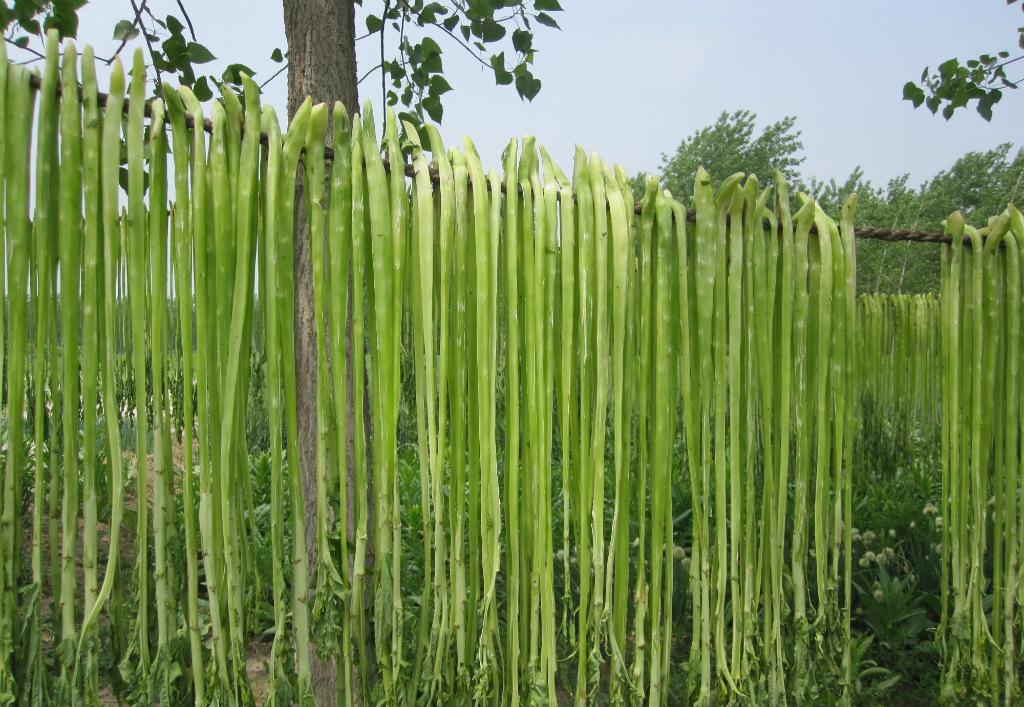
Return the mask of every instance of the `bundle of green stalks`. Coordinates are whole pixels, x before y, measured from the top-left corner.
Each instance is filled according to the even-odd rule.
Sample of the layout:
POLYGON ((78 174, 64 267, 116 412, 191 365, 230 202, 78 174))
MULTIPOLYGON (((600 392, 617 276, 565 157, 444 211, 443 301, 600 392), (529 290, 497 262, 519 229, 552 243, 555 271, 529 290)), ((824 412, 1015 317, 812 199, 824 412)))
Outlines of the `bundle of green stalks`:
POLYGON ((895 425, 902 426, 893 436, 903 432, 905 436, 912 425, 921 425, 938 429, 941 419, 941 362, 940 339, 941 306, 938 295, 894 295, 872 294, 858 297, 858 358, 861 363, 860 387, 862 403, 871 406, 871 414, 884 416, 895 425))
POLYGON ((1021 507, 1021 416, 1020 412, 1021 302, 1020 280, 1024 218, 1013 206, 980 230, 966 225, 958 213, 950 217, 945 227, 953 242, 943 251, 942 304, 943 496, 939 511, 942 518, 942 619, 938 631, 943 673, 941 698, 945 704, 1015 704, 1021 701, 1019 662, 1023 595, 1018 567, 1024 516, 1021 507))
MULTIPOLYGON (((637 214, 624 171, 578 149, 570 177, 528 138, 508 144, 500 173, 485 170, 471 141, 446 147, 436 127, 399 126, 390 110, 378 138, 374 116, 305 101, 285 130, 247 77, 241 97, 226 88, 206 109, 213 132, 203 133, 204 108, 188 88, 169 88, 146 106, 142 55, 135 55, 129 87, 118 60, 101 108, 92 52, 59 51, 51 34, 37 91, 26 68, 0 63, 0 179, 6 306, 0 310, 0 377, 6 377, 6 429, 0 509, 0 703, 97 703, 102 688, 133 704, 313 704, 313 651, 335 663, 340 704, 811 704, 853 701, 850 624, 851 484, 858 372, 853 199, 837 223, 805 196, 795 214, 782 175, 765 191, 754 176, 733 175, 715 190, 703 169, 695 179, 696 220, 652 179, 637 214), (301 246, 311 255, 316 370, 298 370, 295 262, 301 246), (313 562, 309 563, 298 409, 315 406, 313 562), (246 419, 253 405, 265 406, 269 438, 265 479, 252 471, 246 419), (266 681, 257 686, 248 667, 255 637, 271 640, 266 681), (315 401, 298 401, 299 377, 315 379, 315 401), (127 194, 118 183, 126 143, 127 194), (296 242, 296 208, 309 224, 296 242), (416 430, 403 433, 405 410, 416 430)), ((978 438, 1010 455, 1009 436, 986 423, 978 438)), ((970 578, 960 623, 980 620, 970 578)), ((1013 619, 1013 589, 997 605, 1013 619)), ((963 656, 976 643, 948 641, 963 656)))

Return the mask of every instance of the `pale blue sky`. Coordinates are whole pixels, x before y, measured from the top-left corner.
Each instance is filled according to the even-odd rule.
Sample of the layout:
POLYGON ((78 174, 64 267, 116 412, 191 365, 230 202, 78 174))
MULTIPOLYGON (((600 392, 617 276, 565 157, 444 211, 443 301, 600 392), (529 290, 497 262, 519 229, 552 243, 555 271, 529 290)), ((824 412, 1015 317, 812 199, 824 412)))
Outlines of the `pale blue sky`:
MULTIPOLYGON (((876 184, 908 171, 915 183, 950 165, 964 151, 990 148, 1001 142, 1024 143, 1024 92, 1006 95, 989 124, 970 109, 947 122, 901 100, 902 83, 951 55, 968 56, 1013 45, 1024 14, 1000 0, 862 0, 858 2, 779 0, 772 2, 671 0, 626 2, 563 0, 562 32, 539 28, 536 73, 545 85, 533 103, 522 102, 509 87, 495 87, 491 74, 455 45, 444 44, 446 74, 455 90, 446 96, 443 136, 451 142, 470 135, 488 165, 498 166, 499 153, 512 135, 533 134, 566 166, 576 142, 633 172, 657 170, 663 152, 672 151, 683 137, 712 121, 722 110, 751 109, 765 122, 796 115, 806 149, 805 176, 844 178, 858 163, 876 184)), ((185 0, 200 39, 220 59, 241 60, 265 78, 277 67, 268 59, 273 47, 285 48, 281 0, 185 0)), ((130 13, 128 0, 92 0, 82 13, 80 41, 91 41, 101 55, 117 44, 107 39, 114 23, 130 13)), ((283 76, 266 88, 265 99, 284 113, 286 83, 283 76)), ((359 46, 359 65, 367 69, 378 62, 372 39, 359 46)), ((361 85, 362 96, 379 101, 379 75, 361 85)), ((150 4, 159 16, 175 7, 174 0, 152 0, 150 4)), ((380 2, 364 0, 365 8, 376 8, 380 2)))

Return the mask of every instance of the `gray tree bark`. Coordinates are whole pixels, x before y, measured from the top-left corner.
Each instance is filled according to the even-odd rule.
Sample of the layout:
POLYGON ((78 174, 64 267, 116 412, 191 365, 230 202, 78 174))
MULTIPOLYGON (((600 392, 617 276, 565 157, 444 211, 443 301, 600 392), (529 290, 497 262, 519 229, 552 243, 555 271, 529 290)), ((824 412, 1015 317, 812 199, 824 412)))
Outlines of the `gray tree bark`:
MULTIPOLYGON (((307 96, 331 106, 340 100, 351 114, 358 109, 354 16, 354 2, 350 0, 283 0, 285 30, 288 50, 288 115, 290 120, 307 96)), ((312 269, 309 238, 300 178, 297 183, 295 234, 295 340, 297 373, 298 457, 300 465, 306 525, 306 545, 311 591, 315 586, 316 552, 316 447, 317 424, 316 413, 317 379, 316 327, 325 325, 314 321, 312 269)), ((337 703, 336 670, 334 660, 322 661, 314 653, 311 662, 314 696, 321 707, 337 703)), ((354 429, 352 403, 349 397, 347 413, 349 437, 346 452, 349 483, 349 519, 353 519, 352 502, 356 493, 369 493, 369 489, 355 489, 354 484, 354 465, 352 435, 354 429)), ((351 320, 346 327, 346 356, 351 376, 351 320)), ((347 532, 351 541, 353 530, 351 525, 347 532)))

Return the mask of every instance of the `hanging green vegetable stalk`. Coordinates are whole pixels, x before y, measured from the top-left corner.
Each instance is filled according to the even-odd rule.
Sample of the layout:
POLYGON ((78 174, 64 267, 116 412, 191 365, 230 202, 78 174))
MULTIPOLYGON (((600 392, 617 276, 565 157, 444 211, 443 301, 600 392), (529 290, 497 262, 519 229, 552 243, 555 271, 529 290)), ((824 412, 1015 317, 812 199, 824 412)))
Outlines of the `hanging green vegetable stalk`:
POLYGON ((128 239, 126 257, 128 276, 127 300, 130 311, 131 363, 134 390, 133 415, 135 432, 134 459, 136 514, 135 538, 137 591, 136 636, 123 663, 129 672, 133 672, 137 690, 144 696, 150 694, 150 646, 149 601, 150 574, 149 563, 149 467, 147 449, 149 422, 146 365, 149 330, 146 314, 148 244, 144 198, 144 127, 145 71, 142 50, 138 48, 133 58, 125 140, 127 146, 128 196, 128 239), (135 654, 139 661, 134 664, 135 654))
POLYGON ((412 274, 410 297, 415 349, 417 432, 423 543, 424 580, 418 619, 419 627, 414 668, 414 687, 429 697, 434 688, 432 648, 428 630, 438 637, 440 600, 431 613, 433 593, 444 590, 435 583, 435 571, 432 567, 436 549, 443 546, 443 529, 438 539, 434 537, 435 526, 431 516, 437 512, 433 481, 438 475, 436 464, 437 424, 434 334, 434 203, 427 166, 418 132, 413 125, 403 123, 405 135, 413 147, 412 157, 415 174, 412 187, 412 207, 410 211, 410 267, 412 274), (423 674, 424 664, 429 671, 423 674))
POLYGON ((63 471, 61 566, 61 621, 62 649, 60 694, 66 699, 70 699, 73 648, 77 635, 75 559, 77 555, 78 501, 79 341, 82 222, 81 205, 82 193, 81 108, 77 93, 77 51, 72 43, 65 47, 61 74, 62 98, 60 108, 60 197, 59 232, 61 347, 64 359, 61 386, 66 398, 62 407, 63 471))
MULTIPOLYGON (((306 140, 313 101, 307 99, 295 113, 284 139, 281 181, 278 186, 279 210, 277 216, 279 245, 278 280, 281 288, 278 301, 281 324, 280 348, 285 414, 286 444, 289 451, 288 466, 288 486, 291 503, 292 525, 292 625, 295 650, 296 695, 293 701, 305 706, 313 703, 310 658, 310 633, 308 609, 308 570, 304 545, 300 539, 305 538, 301 477, 297 456, 290 453, 297 448, 296 369, 294 338, 294 308, 295 288, 293 271, 294 259, 294 245, 290 236, 291 230, 282 224, 293 224, 295 203, 293 184, 297 169, 300 151, 306 140)), ((361 571, 357 549, 356 574, 361 571)))
MULTIPOLYGON (((628 347, 627 318, 631 303, 630 261, 633 248, 627 212, 628 205, 621 191, 616 191, 609 179, 608 190, 610 233, 609 245, 611 269, 610 301, 612 422, 614 453, 614 505, 607 567, 605 596, 610 616, 609 643, 612 666, 612 695, 620 704, 625 702, 628 680, 625 660, 627 606, 629 572, 630 489, 627 475, 630 407, 626 397, 626 359, 628 347)), ((571 322, 571 285, 561 298, 571 322)), ((563 202, 572 203, 570 192, 565 187, 561 193, 563 202)), ((568 550, 567 524, 564 539, 566 554, 568 550)), ((567 378, 569 371, 567 365, 561 372, 567 378)))
POLYGON ((1019 409, 1020 251, 1021 218, 1013 207, 980 230, 966 226, 959 214, 952 215, 945 226, 952 241, 943 254, 942 303, 943 410, 942 585, 942 618, 938 632, 943 661, 942 700, 948 704, 988 700, 1012 703, 1020 694, 1014 658, 1020 630, 1016 618, 1020 601, 1017 562, 1019 555, 1019 443, 1021 433, 1019 409), (991 621, 987 615, 986 587, 991 587, 991 621))
POLYGON ((274 567, 272 581, 274 612, 274 640, 271 650, 270 676, 272 686, 269 703, 275 705, 288 703, 291 695, 291 682, 287 673, 288 608, 285 571, 285 486, 283 476, 284 461, 282 431, 283 427, 281 372, 282 367, 281 344, 281 303, 284 294, 279 280, 280 230, 278 201, 281 187, 282 151, 280 127, 276 116, 270 107, 264 107, 261 125, 268 138, 264 193, 264 259, 261 263, 267 295, 263 298, 266 327, 268 424, 271 431, 271 470, 270 489, 271 511, 271 550, 274 567))
POLYGON ((324 657, 337 654, 341 639, 340 600, 343 591, 341 576, 334 562, 328 536, 328 491, 327 487, 328 439, 333 436, 328 411, 333 402, 330 391, 331 380, 328 375, 327 312, 326 268, 328 264, 326 253, 327 202, 324 151, 329 109, 325 103, 313 107, 306 140, 305 179, 304 193, 309 220, 310 248, 314 286, 314 320, 320 323, 316 329, 317 383, 316 493, 316 576, 311 617, 313 636, 319 653, 324 657))
MULTIPOLYGON (((520 601, 524 593, 522 531, 520 493, 521 487, 520 412, 520 325, 521 297, 519 293, 520 267, 519 225, 520 205, 523 201, 518 192, 517 153, 519 144, 513 139, 502 154, 505 177, 504 185, 506 194, 503 226, 505 346, 505 479, 506 535, 507 539, 506 562, 506 655, 505 680, 508 685, 507 693, 512 703, 519 700, 522 681, 521 652, 523 636, 523 608, 520 601)), ((571 235, 563 244, 572 242, 571 235)))
MULTIPOLYGON (((4 549, 3 570, 3 610, 0 615, 3 626, 0 689, 6 701, 13 702, 18 692, 13 663, 18 635, 17 626, 20 562, 22 466, 25 462, 24 415, 26 404, 28 282, 30 238, 29 201, 30 148, 34 96, 30 90, 30 74, 26 68, 4 65, 7 75, 6 122, 10 131, 6 146, 5 184, 5 226, 9 264, 6 269, 11 300, 10 308, 9 353, 7 364, 8 447, 3 492, 2 540, 4 549)), ((116 66, 111 82, 111 92, 115 89, 116 66)))
MULTIPOLYGON (((365 325, 366 295, 365 288, 367 251, 366 194, 367 187, 363 157, 363 139, 361 118, 355 115, 352 128, 352 298, 352 382, 353 386, 355 482, 356 489, 367 489, 367 437, 365 411, 366 352, 365 325)), ((364 614, 365 600, 363 596, 368 539, 369 493, 359 493, 355 502, 355 542, 349 620, 359 656, 359 667, 361 695, 369 695, 368 662, 364 614)))
POLYGON ((334 452, 339 481, 338 527, 343 537, 338 563, 340 582, 335 588, 335 598, 339 600, 337 620, 341 626, 341 664, 340 670, 346 705, 353 702, 353 664, 351 652, 351 628, 343 601, 347 588, 351 586, 349 551, 349 496, 357 492, 348 488, 349 449, 348 444, 347 394, 349 349, 346 339, 349 296, 348 275, 351 257, 352 170, 350 161, 352 136, 347 111, 341 103, 335 103, 333 110, 334 161, 332 166, 328 220, 328 241, 330 276, 335 284, 330 293, 330 314, 327 326, 330 340, 332 402, 335 425, 334 452))
POLYGON ((174 290, 178 305, 178 325, 183 385, 183 409, 182 413, 183 443, 186 452, 181 472, 182 478, 186 572, 186 605, 192 673, 196 702, 205 700, 206 686, 204 661, 199 624, 199 584, 196 533, 193 444, 194 436, 193 378, 194 368, 192 285, 193 268, 191 262, 194 241, 192 232, 193 214, 191 209, 189 149, 190 139, 184 120, 184 105, 178 93, 165 86, 163 94, 171 127, 176 209, 172 222, 172 262, 174 290))
POLYGON ((177 630, 177 614, 173 596, 168 585, 172 585, 169 537, 173 531, 170 521, 169 477, 174 470, 167 468, 167 447, 170 443, 168 397, 165 387, 168 283, 167 278, 168 251, 167 212, 167 143, 165 131, 163 102, 158 99, 151 104, 149 179, 149 218, 150 234, 148 260, 150 264, 150 357, 152 389, 152 408, 153 462, 155 591, 157 614, 158 646, 155 661, 155 675, 162 702, 171 700, 172 665, 175 661, 169 650, 170 635, 177 630))
MULTIPOLYGON (((577 487, 574 506, 577 514, 577 547, 579 588, 577 649, 578 659, 576 690, 576 704, 585 704, 593 687, 594 669, 590 664, 596 643, 592 636, 594 620, 592 589, 594 485, 593 467, 590 460, 594 450, 592 437, 596 428, 593 392, 595 374, 593 329, 594 309, 593 281, 595 270, 594 221, 594 197, 587 167, 587 159, 582 149, 576 148, 573 179, 577 197, 578 216, 576 233, 578 273, 577 282, 578 312, 577 322, 579 397, 580 412, 578 442, 574 474, 577 487)), ((527 381, 535 378, 528 365, 526 371, 527 381)), ((523 208, 528 213, 533 207, 528 201, 523 208)), ((527 405, 532 407, 537 403, 528 396, 527 405)), ((604 430, 604 420, 600 419, 600 428, 604 430)), ((530 430, 527 435, 532 438, 534 433, 530 430)))
MULTIPOLYGON (((81 319, 82 341, 81 349, 82 367, 82 426, 83 586, 83 613, 88 616, 96 602, 98 586, 98 528, 97 459, 99 358, 102 314, 100 256, 102 225, 100 182, 100 142, 101 126, 93 52, 87 46, 82 55, 82 91, 84 111, 82 126, 82 169, 84 212, 82 254, 82 304, 81 319)), ((86 700, 98 699, 99 692, 96 644, 89 639, 85 661, 84 694, 86 700)))
POLYGON ((856 269, 851 201, 837 223, 806 196, 792 215, 788 186, 775 174, 774 195, 753 176, 735 174, 716 187, 703 169, 696 174, 693 215, 651 179, 635 219, 625 173, 578 149, 571 180, 531 138, 509 143, 501 175, 486 170, 472 142, 449 150, 435 127, 399 126, 389 110, 379 137, 372 117, 305 101, 284 133, 246 76, 243 98, 225 86, 206 112, 190 90, 165 88, 146 108, 141 57, 136 55, 127 107, 123 67, 116 61, 102 117, 91 52, 58 54, 54 37, 39 79, 5 63, 0 74, 0 144, 5 300, 0 308, 0 376, 7 376, 7 438, 0 510, 0 700, 94 702, 111 681, 120 700, 226 704, 253 700, 247 666, 254 637, 271 634, 269 702, 313 704, 312 646, 339 666, 339 703, 556 703, 567 689, 577 704, 851 703, 855 693, 851 548, 855 446, 877 410, 892 412, 894 437, 943 418, 942 647, 945 701, 1018 699, 1020 488, 1020 265, 1024 220, 1012 209, 977 234, 952 217, 941 298, 854 298, 856 269), (297 380, 316 374, 315 585, 310 593, 298 428, 297 380), (294 215, 304 207, 312 262, 316 371, 297 370, 294 215), (135 435, 134 489, 124 489, 121 434, 135 435), (135 577, 121 571, 121 525, 133 532, 135 577), (265 433, 266 459, 253 448, 253 419, 265 433), (122 675, 112 681, 103 655, 117 655, 122 675), (120 192, 122 131, 126 150, 126 198, 120 192), (300 158, 304 201, 295 203, 300 158), (44 631, 59 624, 57 651, 44 631))
MULTIPOLYGON (((450 486, 451 490, 449 528, 451 543, 449 562, 450 580, 453 591, 452 632, 455 638, 456 662, 449 680, 455 693, 463 693, 470 687, 467 663, 467 628, 466 531, 466 463, 467 415, 464 405, 456 404, 451 407, 451 459, 450 486)), ((465 287, 466 267, 467 216, 466 211, 468 173, 463 156, 453 149, 450 153, 455 184, 455 209, 453 247, 453 299, 452 344, 453 358, 450 365, 449 396, 451 400, 467 400, 467 344, 466 340, 467 308, 465 287)))
MULTIPOLYGON (((52 292, 57 256, 54 251, 58 244, 58 112, 56 89, 58 82, 58 46, 56 32, 49 32, 47 37, 46 58, 41 87, 36 157, 35 184, 36 203, 32 226, 31 287, 34 305, 34 334, 32 380, 34 388, 33 419, 34 487, 31 557, 32 584, 26 599, 26 614, 31 617, 31 629, 25 648, 28 670, 22 686, 21 699, 31 701, 43 700, 47 681, 40 642, 44 575, 43 564, 43 505, 48 487, 55 494, 58 487, 55 465, 46 466, 46 457, 50 444, 57 444, 56 437, 47 438, 48 418, 54 411, 46 409, 46 381, 52 370, 47 361, 55 344, 49 337, 53 311, 52 292)), ((48 529, 52 547, 56 542, 56 522, 51 522, 48 529)), ((50 576, 56 579, 55 566, 51 559, 50 576)), ((52 589, 54 595, 59 601, 59 589, 52 589)))
MULTIPOLYGON (((363 151, 367 179, 370 277, 368 319, 370 331, 370 401, 374 433, 372 486, 374 495, 374 636, 376 657, 381 671, 384 700, 395 700, 402 660, 401 627, 395 618, 401 615, 401 596, 394 593, 393 579, 395 575, 393 553, 401 552, 395 544, 395 526, 401 522, 394 509, 394 487, 397 470, 396 459, 397 390, 399 385, 398 356, 400 310, 396 311, 400 285, 397 274, 401 256, 402 227, 399 215, 392 212, 387 180, 373 126, 373 118, 365 106, 362 127, 363 151)), ((389 114, 389 124, 395 118, 389 114)))
MULTIPOLYGON (((14 615, 16 610, 15 584, 12 571, 16 560, 14 537, 14 520, 13 503, 16 475, 4 467, 0 466, 2 482, 0 486, 0 546, 5 554, 0 566, 0 691, 8 700, 13 697, 15 687, 10 661, 13 650, 14 615)), ((0 47, 0 164, 3 168, 3 173, 0 177, 0 243, 3 247, 0 259, 0 270, 7 278, 8 264, 6 252, 8 221, 6 205, 8 174, 20 175, 19 167, 8 162, 8 155, 13 151, 8 146, 8 137, 26 137, 8 129, 8 86, 15 87, 8 78, 11 71, 7 62, 6 47, 0 47)), ((8 319, 6 307, 0 304, 0 381, 3 380, 4 367, 7 363, 8 319)), ((25 124, 31 129, 31 120, 25 120, 25 124)), ((18 114, 18 120, 27 117, 18 114)), ((4 402, 1 393, 0 402, 4 402)))
POLYGON ((438 352, 436 376, 431 376, 427 357, 434 349, 428 346, 423 357, 426 373, 425 388, 429 391, 434 378, 433 389, 437 390, 436 426, 430 429, 433 440, 431 455, 431 503, 434 516, 433 538, 434 542, 433 568, 434 616, 432 622, 432 631, 436 626, 437 639, 430 693, 437 691, 442 675, 442 660, 449 654, 451 636, 449 620, 451 600, 448 594, 450 588, 445 580, 446 544, 447 538, 444 509, 445 497, 442 491, 444 471, 446 428, 448 416, 448 372, 452 356, 450 327, 452 294, 448 285, 451 278, 454 243, 454 174, 438 130, 433 126, 427 127, 431 150, 439 169, 437 263, 436 272, 440 286, 432 288, 437 292, 438 323, 436 348, 438 352))

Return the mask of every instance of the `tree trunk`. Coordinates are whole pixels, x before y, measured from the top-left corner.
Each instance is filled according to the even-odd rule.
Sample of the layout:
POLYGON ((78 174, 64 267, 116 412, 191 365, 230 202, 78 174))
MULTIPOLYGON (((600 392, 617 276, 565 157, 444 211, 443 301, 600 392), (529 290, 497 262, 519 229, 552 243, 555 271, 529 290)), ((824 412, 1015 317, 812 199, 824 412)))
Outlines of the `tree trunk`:
MULTIPOLYGON (((283 0, 285 29, 288 53, 288 115, 290 120, 307 95, 331 106, 340 100, 351 114, 358 109, 354 16, 354 3, 350 0, 283 0)), ((294 272, 296 292, 295 303, 295 340, 297 373, 298 457, 300 465, 306 525, 306 546, 311 591, 315 586, 316 554, 316 412, 317 376, 316 326, 324 326, 323 322, 314 322, 312 269, 308 229, 301 191, 301 176, 297 181, 294 272)), ((336 671, 334 661, 320 661, 314 652, 311 662, 314 696, 321 707, 337 703, 336 671)), ((353 413, 350 398, 347 410, 349 436, 346 453, 351 503, 355 493, 369 493, 369 489, 355 489, 353 481, 354 463, 352 452, 353 413)), ((351 372, 351 320, 346 325, 346 358, 351 372)), ((347 532, 351 540, 352 528, 347 532)))

